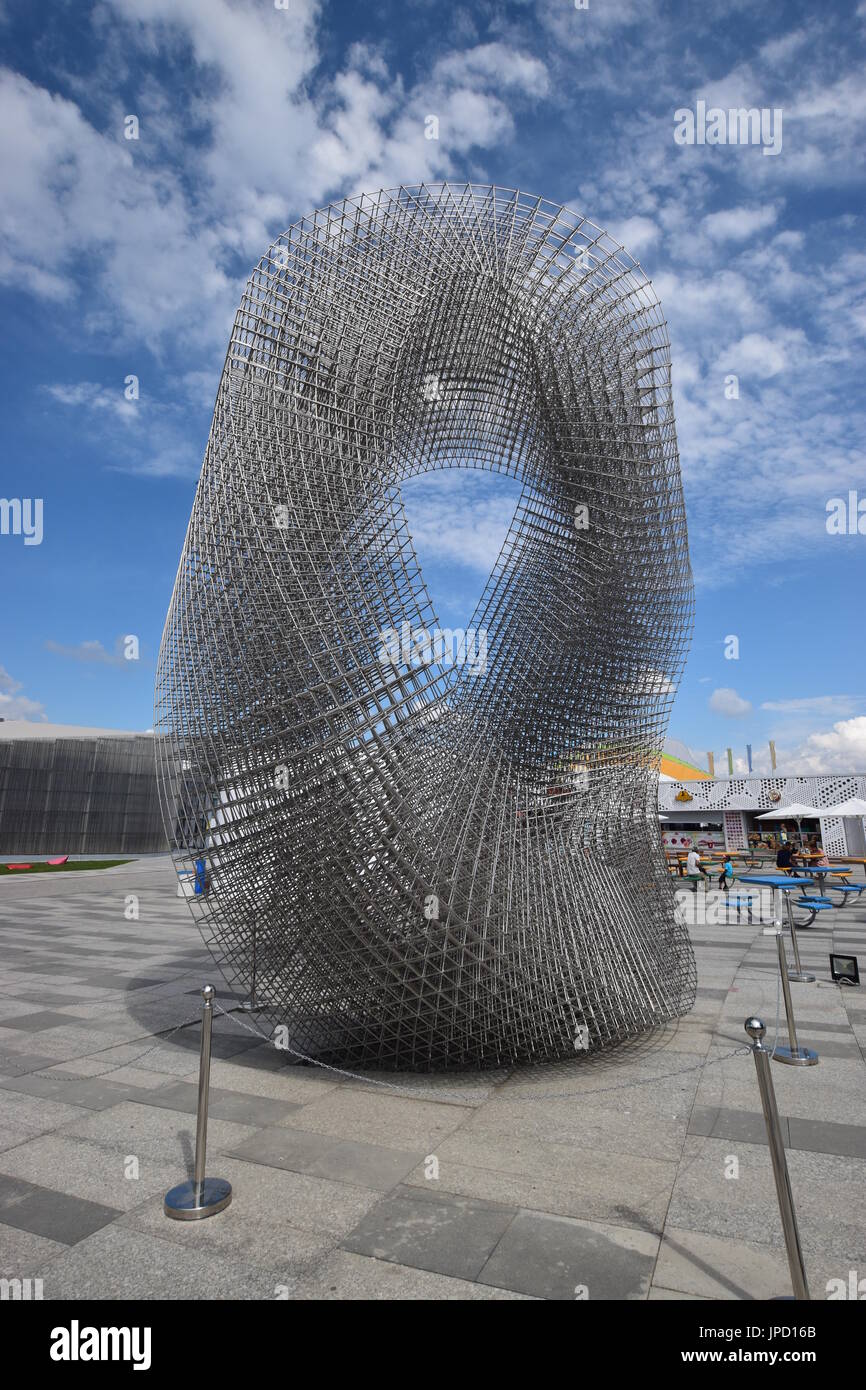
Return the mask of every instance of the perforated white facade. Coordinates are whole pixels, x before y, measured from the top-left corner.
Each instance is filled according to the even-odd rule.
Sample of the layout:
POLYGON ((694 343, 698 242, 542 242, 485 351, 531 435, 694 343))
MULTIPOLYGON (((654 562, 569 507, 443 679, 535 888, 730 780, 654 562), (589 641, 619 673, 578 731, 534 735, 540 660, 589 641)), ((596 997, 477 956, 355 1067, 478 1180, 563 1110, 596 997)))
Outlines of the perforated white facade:
MULTIPOLYGON (((797 802, 820 808, 834 805, 853 797, 866 798, 866 773, 799 777, 769 776, 736 777, 689 781, 673 781, 660 783, 658 801, 659 811, 666 814, 686 811, 693 814, 708 811, 722 811, 726 848, 742 848, 745 837, 745 822, 740 812, 749 812, 753 816, 797 802), (683 790, 691 796, 690 801, 678 801, 677 796, 683 790)), ((862 855, 864 851, 864 829, 862 820, 821 817, 820 824, 822 842, 830 855, 862 855)))

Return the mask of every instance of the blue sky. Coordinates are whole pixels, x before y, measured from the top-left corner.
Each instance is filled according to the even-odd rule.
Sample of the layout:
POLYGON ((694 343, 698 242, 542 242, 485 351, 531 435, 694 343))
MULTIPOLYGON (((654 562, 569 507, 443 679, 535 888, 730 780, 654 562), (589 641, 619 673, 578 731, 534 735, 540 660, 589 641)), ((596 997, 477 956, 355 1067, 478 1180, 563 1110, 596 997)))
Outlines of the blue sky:
MULTIPOLYGON (((499 4, 406 0, 374 4, 265 0, 0 0, 0 292, 2 299, 3 498, 43 499, 42 544, 0 534, 0 715, 119 728, 150 728, 156 654, 205 444, 229 330, 247 274, 271 241, 305 211, 351 193, 442 177, 520 187, 582 212, 624 244, 653 280, 670 326, 676 415, 698 601, 693 646, 671 719, 671 733, 699 752, 754 745, 756 770, 768 767, 767 739, 776 739, 782 771, 866 770, 863 598, 866 534, 828 534, 827 503, 856 491, 865 508, 863 150, 866 131, 866 3, 664 3, 660 0, 544 0, 499 4), (676 111, 719 106, 781 110, 781 150, 766 155, 762 145, 676 143, 676 111), (125 660, 120 642, 138 636, 140 660, 125 660), (439 140, 425 139, 425 116, 439 117, 439 140), (739 658, 725 659, 726 636, 739 638, 739 658), (138 119, 138 140, 124 138, 130 114, 138 119), (125 398, 128 378, 138 378, 139 399, 125 398)), ((413 481, 406 504, 428 585, 445 624, 468 619, 511 518, 516 492, 509 480, 463 470, 413 481)))

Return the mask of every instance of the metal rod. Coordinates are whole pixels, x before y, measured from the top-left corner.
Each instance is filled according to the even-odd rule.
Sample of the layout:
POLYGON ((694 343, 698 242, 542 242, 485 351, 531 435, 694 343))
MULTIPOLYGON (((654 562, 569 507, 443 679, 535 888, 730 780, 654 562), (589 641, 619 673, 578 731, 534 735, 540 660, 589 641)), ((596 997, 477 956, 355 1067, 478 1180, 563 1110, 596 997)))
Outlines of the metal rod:
POLYGON ((194 1181, 199 1194, 205 1181, 208 1107, 213 1011, 214 988, 207 984, 202 990, 203 1005, 202 1012, 202 1027, 197 1115, 194 1181))
POLYGON ((790 891, 786 891, 784 895, 793 949, 795 965, 795 969, 798 976, 803 975, 799 954, 799 950, 791 900, 790 891))
POLYGON ((260 1010, 256 1000, 257 978, 257 946, 258 922, 253 924, 252 935, 250 996, 240 1004, 240 1009, 245 1012, 256 1012, 260 1010))
MULTIPOLYGON (((789 1039, 789 1046, 775 1045, 771 1054, 772 1060, 794 1066, 809 1066, 817 1064, 819 1060, 818 1053, 813 1049, 799 1045, 797 1035, 790 985, 790 980, 799 977, 788 970, 782 929, 780 924, 776 930, 780 975, 785 1007, 789 1039)), ((813 978, 806 975, 806 979, 813 978)))
POLYGON ((207 1129, 214 990, 212 986, 206 985, 202 990, 203 1006, 194 1172, 193 1178, 173 1187, 164 1198, 164 1215, 175 1220, 199 1220, 217 1214, 230 1204, 232 1197, 231 1183, 221 1178, 206 1178, 207 1129))
POLYGON ((795 1300, 809 1301, 810 1297, 779 1117, 769 1062, 771 1054, 761 1041, 767 1032, 764 1024, 758 1017, 751 1017, 745 1021, 745 1029, 753 1041, 752 1047, 765 1121, 785 1244, 795 1300))
POLYGON ((777 941, 780 972, 787 1024, 790 1048, 795 1054, 799 1051, 794 1014, 783 934, 780 929, 777 935, 777 941))
MULTIPOLYGON (((787 888, 784 893, 789 926, 792 939, 795 964, 794 970, 788 972, 788 979, 797 982, 815 982, 815 975, 802 969, 799 954, 798 940, 794 920, 790 894, 791 890, 787 888)), ((784 892, 780 887, 779 892, 784 892)))

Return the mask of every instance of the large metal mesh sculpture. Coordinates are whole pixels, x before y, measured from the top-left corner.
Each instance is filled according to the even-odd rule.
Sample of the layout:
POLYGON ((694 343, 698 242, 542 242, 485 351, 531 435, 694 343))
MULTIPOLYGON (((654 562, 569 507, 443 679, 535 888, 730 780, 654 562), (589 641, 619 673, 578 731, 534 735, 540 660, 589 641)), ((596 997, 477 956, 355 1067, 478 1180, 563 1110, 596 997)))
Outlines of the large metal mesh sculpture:
POLYGON ((641 269, 613 240, 583 218, 533 196, 486 186, 441 184, 400 188, 345 200, 302 219, 273 245, 251 276, 236 319, 160 655, 156 719, 163 803, 179 867, 205 857, 211 886, 193 908, 227 980, 254 996, 293 1051, 340 1064, 427 1070, 573 1057, 631 1037, 690 1009, 695 985, 692 949, 678 921, 656 819, 657 760, 691 622, 692 591, 670 386, 669 344, 659 304, 641 269), (454 664, 434 639, 438 627, 407 528, 399 485, 412 475, 442 467, 487 468, 519 478, 523 494, 471 626, 486 637, 486 659, 454 664))

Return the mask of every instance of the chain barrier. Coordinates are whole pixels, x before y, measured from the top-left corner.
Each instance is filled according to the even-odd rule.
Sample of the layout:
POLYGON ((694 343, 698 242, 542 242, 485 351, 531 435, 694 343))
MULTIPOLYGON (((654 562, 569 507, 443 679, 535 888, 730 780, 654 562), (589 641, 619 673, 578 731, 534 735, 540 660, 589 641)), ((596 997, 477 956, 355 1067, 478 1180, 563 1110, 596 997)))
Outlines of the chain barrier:
MULTIPOLYGON (((349 1081, 386 1091, 410 1099, 418 1099, 418 1090, 376 1077, 353 1072, 322 1061, 291 1047, 288 1043, 277 1045, 269 1034, 252 1025, 235 1011, 226 1010, 216 999, 214 1003, 217 1012, 229 1021, 270 1046, 278 1053, 288 1053, 299 1062, 349 1081)), ((703 1058, 698 1063, 675 1071, 607 1086, 570 1092, 509 1093, 509 1100, 532 1101, 573 1099, 614 1093, 689 1075, 751 1052, 751 1048, 743 1044, 716 1058, 703 1058)), ((134 1057, 126 1059, 99 1075, 99 1079, 109 1078, 114 1072, 136 1065, 183 1030, 200 1022, 200 1014, 171 1027, 167 1033, 160 1033, 149 1047, 134 1057)), ((430 1099, 466 1104, 466 1091, 439 1090, 430 1099)), ((780 981, 777 976, 776 1014, 773 1045, 770 1051, 775 1052, 778 1035, 780 1004, 780 981)), ((187 978, 194 978, 190 970, 159 982, 159 988, 187 978)), ((119 990, 95 1002, 110 1003, 116 998, 125 998, 129 991, 119 990)), ((518 1076, 520 1071, 506 1068, 506 1080, 518 1076)), ((475 1085, 485 1085, 485 1074, 478 1071, 475 1085)), ((108 1051, 119 1045, 114 1043, 108 1051)))
MULTIPOLYGON (((273 1047, 278 1053, 287 1052, 304 1063, 367 1086, 378 1087, 411 1099, 418 1099, 418 1091, 379 1078, 362 1075, 321 1061, 286 1045, 277 1046, 268 1035, 223 1008, 217 1001, 216 1008, 220 1014, 273 1047)), ((658 1076, 621 1083, 611 1086, 573 1092, 543 1092, 536 1094, 509 1094, 509 1098, 518 1100, 575 1099, 652 1084, 705 1069, 739 1055, 748 1055, 751 1050, 747 1045, 742 1045, 717 1058, 710 1059, 704 1058, 697 1064, 658 1076)), ((438 1101, 448 1098, 465 1105, 465 1092, 439 1090, 431 1099, 438 1101)), ((483 1084, 483 1073, 477 1073, 480 1079, 477 1084, 483 1084)), ((507 1080, 518 1072, 511 1071, 507 1080)))

